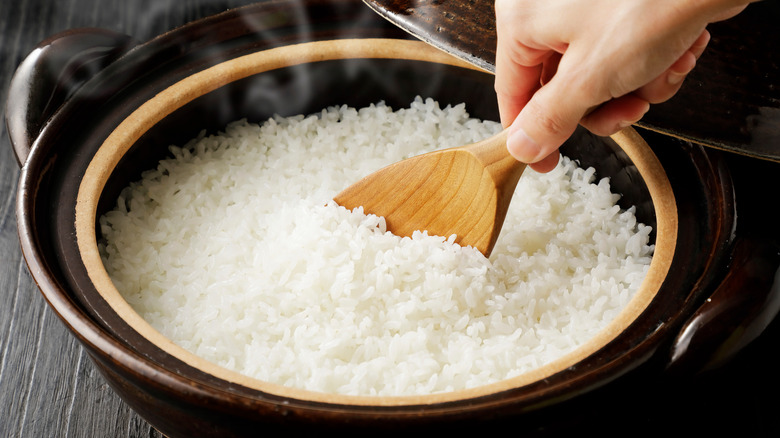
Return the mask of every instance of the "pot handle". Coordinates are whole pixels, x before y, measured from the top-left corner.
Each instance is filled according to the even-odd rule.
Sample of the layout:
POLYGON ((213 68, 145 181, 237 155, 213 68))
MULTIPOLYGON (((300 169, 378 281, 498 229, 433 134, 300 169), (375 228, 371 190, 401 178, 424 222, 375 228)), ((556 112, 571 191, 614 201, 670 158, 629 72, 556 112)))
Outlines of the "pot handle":
POLYGON ((754 340, 765 330, 780 311, 780 248, 771 242, 755 237, 743 238, 736 241, 728 271, 722 281, 713 292, 685 323, 673 342, 666 370, 673 374, 687 375, 716 368, 725 363, 744 347, 754 340))
POLYGON ((19 165, 24 165, 33 143, 40 133, 46 122, 68 98, 87 81, 137 44, 131 37, 110 30, 91 28, 83 28, 69 30, 56 34, 39 43, 18 67, 10 83, 6 111, 6 123, 13 148, 19 165))

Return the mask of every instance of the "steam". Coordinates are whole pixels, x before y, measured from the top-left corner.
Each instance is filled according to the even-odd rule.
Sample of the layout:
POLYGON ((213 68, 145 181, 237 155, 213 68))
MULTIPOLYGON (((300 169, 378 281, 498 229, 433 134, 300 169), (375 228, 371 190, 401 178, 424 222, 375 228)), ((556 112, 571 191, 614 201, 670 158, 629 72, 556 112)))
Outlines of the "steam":
MULTIPOLYGON (((322 39, 316 30, 322 23, 322 17, 313 16, 314 11, 302 0, 284 2, 288 7, 278 13, 270 10, 268 14, 259 17, 255 15, 246 17, 245 23, 268 48, 289 44, 292 33, 297 41, 309 41, 322 39)), ((304 64, 293 68, 294 75, 290 82, 285 83, 275 82, 275 78, 269 75, 259 78, 260 87, 252 87, 255 94, 248 97, 254 101, 266 103, 284 116, 294 115, 303 112, 305 108, 310 107, 310 102, 317 101, 317 94, 322 92, 312 85, 319 66, 311 64, 304 64)), ((328 37, 336 38, 352 38, 361 35, 360 30, 377 26, 377 23, 386 24, 385 20, 360 0, 332 0, 328 2, 317 1, 317 5, 327 5, 329 14, 342 18, 337 33, 328 37)), ((381 77, 384 72, 373 62, 359 62, 346 65, 341 73, 346 79, 353 80, 361 76, 381 77)), ((330 90, 347 94, 350 90, 330 90)), ((333 24, 328 24, 329 31, 333 28, 333 24)))
MULTIPOLYGON (((382 36, 381 27, 393 27, 385 19, 360 0, 275 0, 258 3, 254 0, 130 0, 120 4, 102 5, 96 0, 95 8, 88 8, 89 15, 54 2, 52 8, 62 8, 69 28, 89 27, 106 28, 129 36, 143 43, 191 22, 229 11, 238 16, 236 35, 230 35, 231 28, 193 36, 201 41, 186 40, 194 35, 183 35, 182 45, 200 44, 208 47, 209 41, 222 43, 247 33, 256 35, 258 50, 300 42, 333 38, 341 39, 362 36, 382 36), (120 21, 107 23, 106 16, 120 21), (124 8, 120 12, 109 8, 124 8)), ((304 64, 290 69, 287 74, 263 74, 254 79, 255 83, 243 93, 226 93, 227 99, 214 101, 212 108, 222 114, 236 114, 236 107, 250 111, 257 115, 274 115, 288 116, 314 111, 318 102, 337 103, 323 98, 322 94, 348 95, 353 90, 324 90, 320 65, 304 64)), ((344 65, 338 73, 352 83, 366 78, 384 88, 372 94, 382 96, 393 96, 397 91, 392 88, 394 80, 386 80, 388 73, 376 62, 355 62, 344 65)), ((428 82, 414 85, 425 98, 441 85, 434 79, 442 75, 432 74, 428 82)), ((219 52, 212 51, 209 56, 215 56, 210 62, 219 62, 219 52)), ((224 61, 236 55, 225 50, 224 61)), ((396 35, 407 36, 400 29, 396 35)), ((248 113, 246 118, 258 120, 248 113)), ((407 105, 409 101, 397 103, 407 105)))
MULTIPOLYGON (((290 43, 291 38, 300 41, 319 40, 325 38, 349 38, 384 35, 378 29, 383 27, 393 29, 387 20, 360 0, 292 0, 281 2, 283 6, 277 11, 271 6, 264 15, 248 14, 244 24, 250 28, 267 47, 274 47, 290 43), (318 16, 321 7, 325 7, 327 16, 318 16), (331 17, 340 17, 337 25, 332 22, 331 17), (322 28, 328 29, 324 38, 322 28)), ((276 82, 273 76, 258 78, 262 86, 252 88, 252 95, 246 97, 259 104, 275 108, 277 113, 287 116, 298 114, 312 108, 311 103, 324 100, 318 95, 323 89, 313 86, 320 65, 304 64, 294 68, 294 77, 288 82, 276 82)), ((397 80, 388 77, 388 73, 382 64, 372 61, 347 63, 339 73, 350 82, 367 79, 386 88, 375 94, 391 97, 399 91, 393 88, 397 80)), ((425 82, 414 84, 422 96, 427 97, 440 87, 441 74, 432 74, 425 82)), ((325 90, 330 94, 348 95, 354 90, 325 90)), ((394 34, 409 38, 408 34, 397 29, 394 34)), ((407 106, 410 100, 398 103, 407 106)))

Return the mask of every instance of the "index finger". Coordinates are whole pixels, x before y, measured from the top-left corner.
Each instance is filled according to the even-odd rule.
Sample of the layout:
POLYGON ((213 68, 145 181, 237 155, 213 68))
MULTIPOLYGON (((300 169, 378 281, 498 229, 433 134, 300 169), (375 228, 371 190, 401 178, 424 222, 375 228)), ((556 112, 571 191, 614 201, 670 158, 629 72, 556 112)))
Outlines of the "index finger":
POLYGON ((541 78, 543 66, 543 61, 547 53, 543 51, 529 48, 516 44, 506 48, 501 37, 499 37, 496 54, 496 66, 494 87, 497 95, 499 111, 502 124, 506 127, 510 125, 541 85, 541 78))

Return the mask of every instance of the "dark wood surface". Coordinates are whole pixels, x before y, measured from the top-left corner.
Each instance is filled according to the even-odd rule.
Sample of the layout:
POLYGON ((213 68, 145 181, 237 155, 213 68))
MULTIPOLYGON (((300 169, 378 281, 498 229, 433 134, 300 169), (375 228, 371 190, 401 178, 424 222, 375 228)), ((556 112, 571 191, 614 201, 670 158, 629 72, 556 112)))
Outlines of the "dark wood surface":
MULTIPOLYGON (((3 123, 0 127, 0 437, 155 437, 162 436, 120 400, 97 372, 82 348, 43 300, 29 274, 19 248, 15 215, 16 191, 19 172, 3 123)), ((560 432, 613 432, 643 436, 643 432, 687 433, 747 436, 780 436, 779 361, 776 356, 780 330, 776 320, 768 330, 726 367, 681 380, 660 377, 617 384, 625 385, 618 400, 612 391, 609 400, 594 399, 594 403, 605 403, 603 415, 587 419, 556 418, 553 424, 540 424, 537 430, 541 436, 560 432), (612 417, 611 412, 619 413, 621 418, 612 417)), ((247 0, 0 0, 0 102, 5 103, 7 84, 18 63, 40 41, 51 34, 73 27, 101 27, 125 33, 144 41, 177 25, 251 1, 247 0)), ((739 178, 751 180, 754 167, 764 174, 779 174, 780 166, 769 163, 754 164, 743 157, 729 157, 739 178)), ((778 196, 767 190, 768 198, 778 196)), ((767 179, 774 183, 777 177, 767 179)))
MULTIPOLYGON (((0 437, 157 437, 162 436, 128 407, 105 383, 82 348, 42 298, 28 272, 19 247, 15 216, 16 189, 19 171, 9 143, 4 122, 0 128, 0 437)), ((245 0, 0 0, 0 101, 5 109, 8 83, 16 67, 38 42, 57 32, 76 27, 101 27, 131 35, 140 41, 145 41, 169 29, 208 15, 251 2, 245 0)))

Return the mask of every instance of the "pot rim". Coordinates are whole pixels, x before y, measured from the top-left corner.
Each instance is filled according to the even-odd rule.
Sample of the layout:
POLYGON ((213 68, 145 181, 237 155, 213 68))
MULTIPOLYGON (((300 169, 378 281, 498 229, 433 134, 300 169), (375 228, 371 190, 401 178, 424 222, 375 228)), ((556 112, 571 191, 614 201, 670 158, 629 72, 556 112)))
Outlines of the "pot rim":
POLYGON ((153 125, 188 102, 221 86, 253 74, 301 63, 346 58, 395 58, 443 63, 471 69, 484 70, 439 51, 422 42, 405 40, 360 38, 346 40, 318 41, 265 50, 225 61, 183 79, 141 105, 114 130, 93 157, 79 188, 76 210, 76 240, 90 279, 111 308, 135 330, 165 352, 195 368, 220 379, 274 396, 328 404, 371 406, 396 406, 429 405, 462 401, 516 389, 563 371, 596 352, 635 321, 654 298, 671 266, 677 239, 677 212, 674 194, 663 167, 645 142, 633 129, 629 128, 612 137, 634 161, 644 178, 654 204, 657 219, 655 253, 645 280, 626 308, 621 311, 618 317, 589 341, 572 352, 544 366, 510 379, 470 389, 419 396, 397 396, 389 397, 340 395, 290 388, 248 377, 206 361, 177 346, 154 329, 130 307, 113 285, 100 259, 94 227, 98 200, 105 184, 122 155, 153 125))

